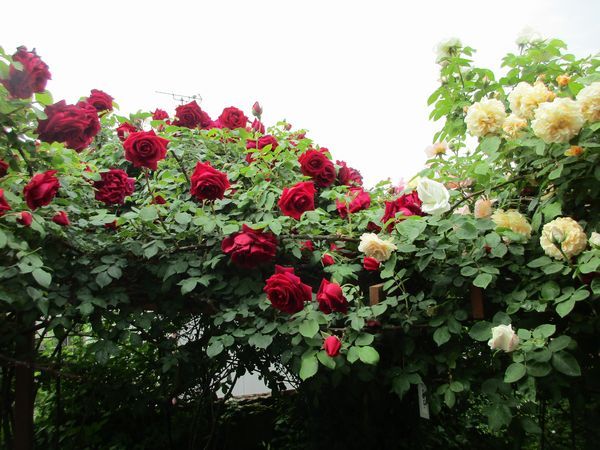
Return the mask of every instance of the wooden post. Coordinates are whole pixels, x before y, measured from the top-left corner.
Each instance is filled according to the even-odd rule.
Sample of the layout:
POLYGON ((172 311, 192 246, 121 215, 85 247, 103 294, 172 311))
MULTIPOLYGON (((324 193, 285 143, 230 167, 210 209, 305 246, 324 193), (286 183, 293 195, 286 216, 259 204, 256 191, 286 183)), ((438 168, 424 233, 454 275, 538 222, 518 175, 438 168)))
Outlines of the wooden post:
POLYGON ((15 418, 14 441, 14 450, 33 450, 33 426, 34 404, 34 371, 32 363, 34 348, 34 332, 30 332, 26 334, 19 336, 16 343, 16 358, 26 363, 15 365, 15 401, 14 414, 15 418))
POLYGON ((470 296, 472 311, 472 319, 484 319, 483 290, 480 288, 472 285, 470 289, 470 296))
POLYGON ((379 284, 373 285, 369 287, 369 302, 371 306, 378 304, 381 301, 385 299, 385 295, 383 291, 383 283, 379 284))

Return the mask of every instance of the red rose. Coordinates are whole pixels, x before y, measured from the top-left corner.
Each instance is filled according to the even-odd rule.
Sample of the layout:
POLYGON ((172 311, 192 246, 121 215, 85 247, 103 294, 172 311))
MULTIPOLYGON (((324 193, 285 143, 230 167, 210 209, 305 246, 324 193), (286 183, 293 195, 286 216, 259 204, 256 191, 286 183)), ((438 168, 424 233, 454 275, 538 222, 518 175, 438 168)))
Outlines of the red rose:
POLYGON ((379 233, 382 229, 380 226, 375 223, 371 221, 369 221, 366 227, 366 230, 370 232, 379 233))
POLYGON ((89 97, 87 98, 86 102, 95 108, 97 112, 106 111, 113 111, 113 97, 102 91, 96 89, 92 89, 89 97))
POLYGON ((263 109, 257 100, 253 105, 252 108, 252 114, 257 117, 258 117, 259 119, 263 112, 263 109))
POLYGON ((152 120, 164 120, 169 118, 169 116, 167 112, 161 109, 159 109, 157 108, 152 114, 152 120))
POLYGON ((68 217, 65 211, 59 211, 57 214, 52 217, 52 221, 57 224, 65 227, 70 225, 70 222, 68 217))
POLYGON ((278 141, 274 136, 270 135, 266 135, 259 138, 258 141, 250 139, 247 141, 246 146, 247 149, 256 149, 260 150, 267 146, 267 145, 271 145, 272 151, 278 147, 278 141))
POLYGON ((9 164, 6 162, 2 160, 0 160, 0 178, 4 177, 7 173, 8 172, 9 164))
POLYGON ((199 200, 211 200, 222 199, 226 190, 231 187, 226 174, 215 169, 207 162, 206 164, 198 162, 191 177, 191 194, 199 200))
POLYGON ((189 128, 196 128, 199 124, 202 129, 210 128, 212 125, 212 121, 208 114, 201 109, 195 100, 187 104, 181 105, 176 108, 174 125, 189 128))
POLYGON ((233 263, 243 268, 253 268, 262 263, 270 261, 275 257, 277 246, 277 238, 271 233, 253 229, 244 224, 241 232, 234 233, 223 240, 221 247, 224 253, 230 255, 233 263))
POLYGON ((129 135, 131 133, 139 131, 135 126, 127 122, 124 122, 118 126, 116 130, 117 132, 118 138, 119 138, 121 142, 125 141, 129 135))
POLYGON ((151 202, 153 204, 160 204, 158 205, 166 204, 166 201, 163 196, 159 195, 156 195, 151 202))
POLYGON ((133 163, 134 167, 146 167, 156 171, 158 161, 164 159, 166 156, 169 140, 156 135, 154 131, 131 132, 123 144, 125 151, 125 159, 133 163))
POLYGON ((312 297, 312 292, 311 287, 303 283, 299 277, 294 274, 294 269, 275 265, 275 274, 268 279, 263 290, 274 307, 279 310, 286 313, 293 314, 302 310, 305 302, 311 301, 312 297))
POLYGON ((105 229, 113 231, 117 230, 118 228, 117 220, 115 220, 112 222, 106 223, 103 225, 105 229))
POLYGON ((28 207, 32 210, 50 204, 56 195, 60 185, 58 178, 54 175, 58 172, 55 170, 51 170, 43 173, 34 175, 28 184, 24 187, 23 192, 28 207))
POLYGON ((17 217, 16 221, 20 224, 26 227, 30 226, 33 220, 33 218, 32 214, 26 211, 22 211, 17 217))
POLYGON ((315 209, 314 199, 315 191, 314 182, 300 182, 290 188, 284 188, 281 196, 278 202, 278 205, 284 215, 289 216, 299 221, 301 216, 305 211, 310 211, 315 209))
MULTIPOLYGON (((421 210, 422 203, 418 196, 417 191, 412 192, 401 196, 395 200, 390 202, 386 201, 385 204, 385 210, 384 215, 381 220, 384 224, 389 220, 395 218, 398 213, 402 213, 403 217, 415 215, 423 216, 424 214, 421 210)), ((389 233, 392 229, 395 222, 391 222, 387 227, 389 233)))
POLYGON ((337 251, 338 251, 338 246, 334 243, 336 242, 331 242, 330 245, 330 251, 334 252, 337 251))
POLYGON ((301 250, 314 251, 314 245, 312 241, 308 240, 306 241, 304 241, 301 246, 301 250))
POLYGON ((363 266, 365 270, 370 271, 378 271, 380 267, 380 262, 374 258, 370 257, 365 257, 363 261, 363 266))
POLYGON ((135 179, 129 178, 126 172, 120 169, 110 169, 109 171, 100 173, 101 179, 94 182, 95 194, 95 199, 108 205, 123 204, 125 198, 134 192, 135 179))
POLYGON ((340 339, 336 336, 331 335, 327 337, 324 341, 323 348, 326 352, 329 357, 335 357, 339 355, 340 350, 342 346, 340 339))
POLYGON ((51 77, 48 67, 39 57, 33 49, 30 53, 25 46, 20 46, 12 57, 13 61, 21 63, 23 69, 17 70, 13 63, 10 66, 8 78, 0 81, 6 88, 12 97, 24 99, 30 98, 34 92, 44 92, 47 82, 51 77))
POLYGON ((322 256, 321 261, 324 266, 329 266, 335 264, 335 260, 334 259, 331 255, 327 254, 326 254, 322 256))
POLYGON ((319 308, 324 314, 329 314, 333 312, 341 312, 345 314, 348 309, 348 303, 343 293, 341 288, 338 284, 330 282, 323 278, 317 296, 317 300, 319 304, 319 308))
POLYGON ((252 124, 251 127, 253 131, 261 133, 265 133, 265 127, 263 123, 260 120, 256 119, 255 119, 252 124))
POLYGON ((63 100, 45 108, 46 119, 39 121, 37 131, 40 140, 49 143, 58 142, 65 143, 66 147, 70 148, 79 152, 87 147, 100 130, 100 124, 96 109, 87 103, 81 102, 76 105, 69 105, 63 100))
POLYGON ((316 185, 320 187, 326 187, 330 185, 334 182, 336 176, 334 164, 329 160, 325 154, 326 149, 323 148, 319 150, 312 149, 307 151, 300 156, 298 160, 301 166, 301 171, 304 175, 309 176, 314 180, 316 185))
POLYGON ((1 187, 0 190, 0 218, 7 211, 11 210, 11 208, 4 196, 4 191, 1 187))
POLYGON ((343 201, 336 201, 336 206, 341 218, 344 219, 347 217, 348 213, 355 213, 365 209, 368 209, 370 206, 371 199, 369 194, 361 188, 351 188, 349 194, 351 199, 349 204, 343 201))
POLYGON ((343 185, 353 186, 352 185, 358 186, 362 186, 363 183, 362 176, 358 170, 348 167, 346 162, 342 161, 336 161, 336 164, 340 167, 337 178, 339 183, 343 185))
POLYGON ((247 123, 248 119, 240 109, 233 107, 228 107, 223 110, 217 121, 222 125, 220 126, 231 129, 241 128, 245 128, 247 123))

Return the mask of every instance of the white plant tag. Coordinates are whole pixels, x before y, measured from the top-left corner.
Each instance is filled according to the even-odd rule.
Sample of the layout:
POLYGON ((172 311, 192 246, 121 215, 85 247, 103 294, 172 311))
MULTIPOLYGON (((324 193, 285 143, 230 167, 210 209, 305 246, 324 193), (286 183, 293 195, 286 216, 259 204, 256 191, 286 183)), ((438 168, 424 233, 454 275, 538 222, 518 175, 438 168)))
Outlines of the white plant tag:
POLYGON ((418 383, 418 393, 419 409, 420 417, 426 419, 430 419, 429 408, 427 397, 427 387, 422 383, 418 383))

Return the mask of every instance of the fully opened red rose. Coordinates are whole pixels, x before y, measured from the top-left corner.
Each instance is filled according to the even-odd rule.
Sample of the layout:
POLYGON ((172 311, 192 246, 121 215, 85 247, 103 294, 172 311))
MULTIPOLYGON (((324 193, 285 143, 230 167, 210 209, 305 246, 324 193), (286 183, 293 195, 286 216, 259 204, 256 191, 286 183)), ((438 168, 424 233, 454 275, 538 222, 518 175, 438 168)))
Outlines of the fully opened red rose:
POLYGON ((121 142, 125 141, 129 135, 131 133, 139 131, 135 126, 127 122, 124 122, 118 126, 116 130, 117 132, 118 138, 119 138, 121 142))
POLYGON ((336 165, 340 166, 337 177, 339 183, 343 185, 354 186, 362 186, 363 184, 362 176, 358 170, 348 167, 346 162, 342 161, 336 161, 336 165))
POLYGON ((12 59, 17 62, 21 63, 23 69, 19 70, 12 64, 10 65, 8 78, 0 81, 8 91, 12 97, 26 99, 31 97, 33 93, 39 93, 45 90, 47 82, 51 77, 48 67, 40 58, 33 49, 30 53, 25 46, 21 46, 13 56, 12 59))
POLYGON ((310 287, 302 282, 300 278, 294 274, 294 269, 275 265, 275 274, 268 279, 264 288, 267 297, 275 308, 286 313, 293 314, 302 310, 305 302, 311 301, 312 297, 312 291, 310 287))
POLYGON ((96 89, 92 89, 90 95, 86 101, 86 102, 95 108, 98 112, 110 110, 111 112, 113 109, 113 97, 102 91, 96 89))
POLYGON ((330 185, 335 181, 336 175, 335 168, 333 164, 325 154, 326 150, 323 148, 319 150, 312 149, 307 151, 300 156, 298 160, 301 166, 301 171, 304 175, 309 176, 314 180, 316 185, 320 187, 326 187, 330 185))
POLYGON ((339 355, 340 350, 342 346, 340 339, 336 336, 328 336, 324 341, 323 345, 323 349, 326 351, 327 355, 331 357, 335 357, 339 355))
POLYGON ((284 215, 289 216, 297 220, 300 220, 302 214, 306 211, 310 211, 315 209, 314 197, 316 191, 313 182, 300 182, 290 188, 284 188, 281 196, 278 202, 278 205, 284 215))
POLYGON ((59 211, 56 215, 52 217, 52 221, 57 224, 64 227, 71 225, 68 217, 65 211, 59 211))
POLYGON ((40 140, 50 143, 57 142, 65 143, 66 147, 79 151, 83 150, 89 145, 100 130, 100 124, 96 109, 87 103, 81 102, 76 105, 68 105, 64 100, 44 108, 47 119, 39 120, 37 131, 40 140))
MULTIPOLYGON (((258 140, 248 139, 246 145, 246 149, 254 149, 261 150, 267 146, 271 144, 271 150, 275 149, 279 146, 277 139, 271 135, 261 136, 258 140)), ((246 162, 250 163, 254 162, 253 153, 246 153, 246 162)))
POLYGON ((6 199, 4 194, 4 190, 0 188, 0 218, 7 211, 11 210, 11 208, 6 199))
POLYGON ((231 257, 233 263, 243 268, 253 268, 262 263, 270 261, 275 257, 277 246, 277 239, 274 234, 260 230, 255 230, 244 224, 241 232, 234 233, 223 240, 221 247, 223 252, 231 257))
POLYGON ((167 147, 169 140, 158 136, 152 131, 131 132, 123 144, 125 151, 125 159, 133 163, 134 167, 145 167, 156 171, 158 162, 166 157, 167 147))
POLYGON ((348 309, 348 303, 344 295, 340 286, 325 279, 323 279, 317 294, 317 300, 319 304, 319 308, 323 313, 328 314, 335 312, 339 312, 346 313, 348 309))
POLYGON ((56 195, 60 186, 58 178, 54 175, 58 172, 55 170, 51 170, 43 173, 34 175, 28 184, 24 187, 23 192, 28 207, 32 210, 50 204, 56 195))
POLYGON ((341 218, 346 219, 349 213, 355 213, 370 207, 371 199, 369 193, 365 191, 361 188, 351 188, 349 192, 350 201, 336 201, 336 206, 341 218))
POLYGON ((223 111, 217 120, 222 127, 232 129, 241 128, 245 128, 247 123, 248 119, 240 109, 233 107, 226 107, 223 111))
POLYGON ((198 162, 191 177, 191 194, 199 200, 208 200, 210 201, 223 198, 225 192, 230 186, 227 175, 226 174, 215 169, 208 162, 206 163, 198 162))
MULTIPOLYGON (((397 213, 402 213, 403 217, 415 215, 423 216, 424 214, 421 209, 422 202, 421 202, 416 191, 403 195, 395 200, 390 202, 386 201, 385 204, 385 210, 384 215, 381 220, 384 224, 389 220, 396 217, 397 213)), ((391 222, 387 227, 388 233, 393 227, 395 222, 391 222)))
POLYGON ((129 178, 126 172, 120 169, 110 169, 109 171, 100 173, 101 179, 94 182, 94 188, 96 189, 95 196, 96 200, 100 201, 108 205, 123 204, 125 198, 134 192, 135 179, 129 178))
POLYGON ((212 125, 212 121, 208 114, 202 110, 195 100, 187 104, 178 106, 176 109, 174 126, 175 125, 188 128, 195 128, 199 126, 203 129, 210 128, 212 125))
POLYGON ((161 109, 159 109, 157 108, 152 114, 152 119, 155 120, 164 120, 169 118, 169 116, 167 112, 161 109))

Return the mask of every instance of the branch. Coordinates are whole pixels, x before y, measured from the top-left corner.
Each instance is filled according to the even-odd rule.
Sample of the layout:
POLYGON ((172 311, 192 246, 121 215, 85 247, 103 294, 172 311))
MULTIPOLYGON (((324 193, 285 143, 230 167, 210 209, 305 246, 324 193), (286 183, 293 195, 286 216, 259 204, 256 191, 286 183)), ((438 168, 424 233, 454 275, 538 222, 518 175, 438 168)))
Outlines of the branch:
POLYGON ((44 372, 47 372, 56 376, 57 376, 79 380, 83 378, 82 376, 70 373, 67 373, 52 367, 48 366, 41 365, 32 361, 26 361, 18 360, 14 358, 7 356, 3 354, 0 354, 0 360, 7 362, 1 365, 17 367, 25 367, 44 372))
POLYGON ((176 154, 174 150, 171 150, 171 152, 173 156, 177 162, 179 166, 181 171, 185 178, 189 186, 191 186, 191 182, 189 177, 186 171, 182 161, 176 154))
POLYGON ((466 201, 472 198, 477 197, 483 194, 489 190, 494 190, 504 186, 515 182, 521 180, 525 178, 525 174, 520 176, 516 177, 501 183, 492 187, 488 189, 483 189, 475 192, 463 198, 455 203, 447 213, 450 214, 460 205, 466 201))

